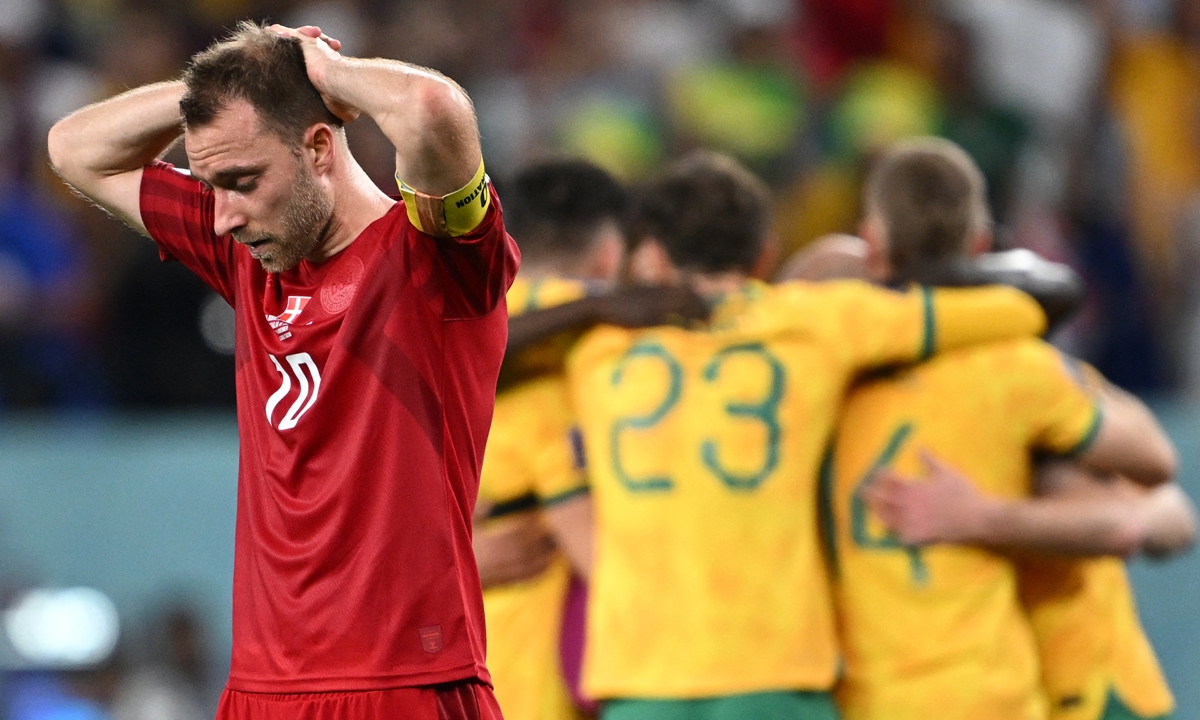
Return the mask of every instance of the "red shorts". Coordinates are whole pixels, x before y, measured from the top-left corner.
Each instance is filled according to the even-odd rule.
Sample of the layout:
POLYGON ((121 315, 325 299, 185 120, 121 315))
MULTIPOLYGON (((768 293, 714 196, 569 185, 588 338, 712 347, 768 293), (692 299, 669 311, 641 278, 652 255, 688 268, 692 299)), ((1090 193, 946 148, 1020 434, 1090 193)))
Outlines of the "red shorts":
POLYGON ((471 680, 441 685, 368 691, 313 693, 250 693, 226 689, 222 695, 215 720, 504 720, 491 688, 471 680))

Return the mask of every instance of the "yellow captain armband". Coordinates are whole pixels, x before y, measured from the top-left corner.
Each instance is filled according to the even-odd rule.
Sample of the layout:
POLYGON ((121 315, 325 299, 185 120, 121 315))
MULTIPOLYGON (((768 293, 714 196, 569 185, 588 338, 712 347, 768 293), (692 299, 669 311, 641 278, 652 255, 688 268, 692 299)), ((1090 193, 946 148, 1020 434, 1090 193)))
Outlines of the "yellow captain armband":
POLYGON ((470 182, 461 189, 442 197, 431 196, 414 189, 397 176, 396 180, 401 194, 405 202, 408 216, 412 224, 419 230, 427 234, 439 237, 456 237, 464 235, 478 227, 486 215, 488 207, 491 202, 487 176, 482 159, 479 168, 470 182))

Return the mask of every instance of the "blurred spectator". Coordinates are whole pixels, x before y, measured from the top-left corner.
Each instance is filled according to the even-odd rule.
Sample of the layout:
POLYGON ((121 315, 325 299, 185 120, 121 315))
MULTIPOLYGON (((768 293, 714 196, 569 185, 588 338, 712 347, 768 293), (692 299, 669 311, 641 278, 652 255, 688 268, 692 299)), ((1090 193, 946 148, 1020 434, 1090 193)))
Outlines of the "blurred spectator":
POLYGON ((150 660, 128 674, 117 688, 112 701, 112 720, 203 720, 212 716, 216 706, 209 707, 208 647, 202 621, 192 609, 178 605, 155 619, 150 660))
POLYGON ((7 720, 114 720, 102 704, 94 699, 83 696, 74 690, 69 677, 48 673, 21 677, 18 682, 10 683, 7 713, 7 720))
MULTIPOLYGON (((629 179, 638 180, 678 153, 701 146, 734 153, 771 182, 778 196, 778 234, 791 251, 826 233, 856 231, 861 177, 876 148, 906 134, 937 133, 957 141, 973 155, 987 176, 1003 237, 1077 263, 1092 277, 1096 293, 1089 313, 1064 339, 1133 387, 1200 386, 1200 351, 1200 290, 1187 271, 1200 249, 1200 0, 529 0, 472 0, 451 4, 420 0, 198 0, 166 5, 145 0, 0 0, 0 138, 4 138, 0 208, 10 230, 0 232, 0 395, 9 405, 96 406, 108 401, 145 406, 228 405, 232 360, 208 348, 196 327, 220 315, 199 287, 171 295, 179 279, 126 231, 49 186, 43 150, 45 129, 55 118, 110 91, 176 75, 187 57, 241 18, 320 24, 356 55, 395 57, 440 69, 463 83, 476 102, 489 170, 497 178, 552 152, 582 155, 629 179)), ((394 193, 391 152, 369 121, 350 125, 349 138, 375 183, 394 193)))
POLYGON ((74 408, 92 408, 102 405, 109 396, 90 331, 95 319, 93 280, 77 231, 42 192, 0 160, 0 405, 25 406, 47 405, 74 408))

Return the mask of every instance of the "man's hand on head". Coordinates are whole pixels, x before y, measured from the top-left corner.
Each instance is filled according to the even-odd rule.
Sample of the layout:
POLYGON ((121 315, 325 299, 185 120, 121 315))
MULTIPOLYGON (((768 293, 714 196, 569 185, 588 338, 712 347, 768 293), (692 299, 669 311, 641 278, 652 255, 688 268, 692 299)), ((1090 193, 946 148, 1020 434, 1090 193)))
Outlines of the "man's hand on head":
POLYGON ((309 79, 320 94, 327 108, 336 116, 345 122, 349 122, 357 118, 360 113, 358 109, 340 101, 331 93, 328 78, 331 68, 344 59, 340 54, 342 42, 323 34, 319 26, 306 26, 291 28, 276 24, 269 27, 270 30, 281 36, 295 39, 299 44, 304 54, 305 64, 309 79))

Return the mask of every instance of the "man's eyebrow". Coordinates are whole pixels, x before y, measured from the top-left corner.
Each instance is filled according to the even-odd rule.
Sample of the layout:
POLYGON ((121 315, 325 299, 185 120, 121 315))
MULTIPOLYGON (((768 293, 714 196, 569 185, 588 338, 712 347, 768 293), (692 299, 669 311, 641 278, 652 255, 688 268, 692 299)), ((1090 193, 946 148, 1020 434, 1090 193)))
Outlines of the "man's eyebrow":
POLYGON ((248 175, 252 175, 260 173, 265 169, 265 165, 249 165, 247 166, 235 166, 224 169, 212 175, 211 178, 200 175, 193 171, 193 176, 205 183, 211 185, 222 183, 227 183, 248 175))

